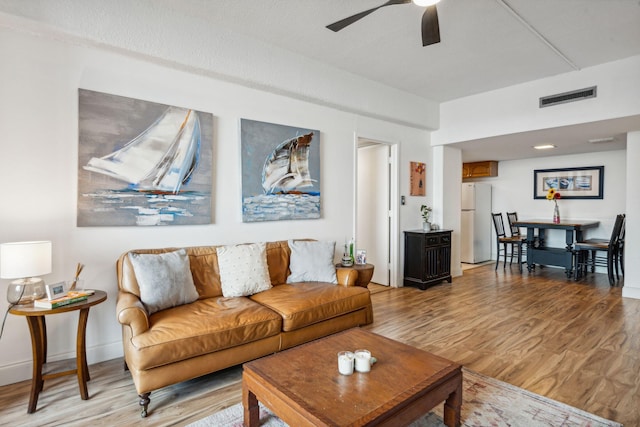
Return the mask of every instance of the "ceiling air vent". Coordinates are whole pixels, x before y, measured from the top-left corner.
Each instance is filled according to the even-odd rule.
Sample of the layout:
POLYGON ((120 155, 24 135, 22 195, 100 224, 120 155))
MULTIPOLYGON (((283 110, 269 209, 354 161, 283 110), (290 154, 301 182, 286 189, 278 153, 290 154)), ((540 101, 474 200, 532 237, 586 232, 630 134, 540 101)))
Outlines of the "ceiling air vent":
POLYGON ((590 98, 595 98, 597 95, 597 86, 591 87, 563 93, 539 98, 539 107, 541 108, 559 104, 564 103, 570 102, 577 101, 590 98))

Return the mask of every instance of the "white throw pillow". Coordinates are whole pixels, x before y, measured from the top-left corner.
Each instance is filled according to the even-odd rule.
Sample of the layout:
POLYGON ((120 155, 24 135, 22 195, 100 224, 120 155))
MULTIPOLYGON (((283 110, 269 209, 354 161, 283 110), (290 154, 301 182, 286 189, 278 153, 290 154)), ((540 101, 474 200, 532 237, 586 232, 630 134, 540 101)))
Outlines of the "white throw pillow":
POLYGON ((316 281, 332 283, 337 284, 336 269, 334 263, 335 242, 331 241, 297 241, 289 240, 288 244, 291 250, 290 263, 291 274, 287 277, 287 283, 306 282, 312 282, 316 281))
POLYGON ((140 291, 140 298, 150 314, 165 309, 189 303, 196 301, 199 297, 190 269, 189 257, 183 248, 172 252, 157 254, 147 254, 129 253, 129 258, 133 267, 140 291))
POLYGON ((222 291, 224 297, 230 297, 247 296, 267 290, 272 287, 268 269, 265 243, 250 244, 223 246, 216 248, 222 291))

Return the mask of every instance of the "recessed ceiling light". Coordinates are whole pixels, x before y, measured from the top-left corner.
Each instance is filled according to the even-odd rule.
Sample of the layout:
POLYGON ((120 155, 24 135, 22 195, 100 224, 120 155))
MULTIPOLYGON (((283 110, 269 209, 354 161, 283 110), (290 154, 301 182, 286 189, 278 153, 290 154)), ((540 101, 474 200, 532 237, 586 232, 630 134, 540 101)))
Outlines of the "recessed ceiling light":
POLYGON ((556 146, 551 144, 543 144, 541 145, 537 145, 532 148, 534 148, 540 150, 542 150, 556 148, 556 146))
POLYGON ((605 143, 614 141, 614 137, 604 137, 602 138, 589 139, 588 141, 590 143, 605 143))

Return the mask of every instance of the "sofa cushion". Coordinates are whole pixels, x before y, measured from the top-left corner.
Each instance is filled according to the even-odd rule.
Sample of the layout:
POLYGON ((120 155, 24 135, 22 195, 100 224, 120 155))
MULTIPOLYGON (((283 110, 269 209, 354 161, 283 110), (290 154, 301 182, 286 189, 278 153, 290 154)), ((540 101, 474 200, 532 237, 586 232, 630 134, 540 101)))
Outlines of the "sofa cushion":
POLYGON ((367 307, 371 304, 369 289, 356 286, 349 287, 333 285, 328 283, 314 282, 287 284, 278 286, 250 297, 253 300, 281 315, 283 320, 282 331, 291 331, 367 307))
POLYGON ((145 370, 263 339, 278 334, 281 330, 282 316, 246 298, 231 298, 219 297, 201 300, 185 305, 162 311, 150 316, 150 328, 145 332, 132 338, 131 343, 136 350, 127 356, 135 359, 130 364, 140 370, 145 370))
POLYGON ((242 244, 241 245, 223 246, 217 248, 218 262, 223 296, 228 297, 248 296, 271 288, 271 284, 267 262, 265 243, 242 244))
POLYGON ((189 259, 184 249, 158 254, 152 254, 128 253, 134 270, 140 291, 140 298, 150 314, 166 309, 195 301, 199 295, 195 287, 191 273, 189 259))
POLYGON ((289 269, 290 249, 286 240, 273 242, 267 242, 266 247, 267 257, 267 261, 269 269, 270 278, 272 286, 275 286, 286 283, 286 280, 290 272, 289 269))
POLYGON ((336 271, 334 263, 335 242, 325 241, 299 241, 289 240, 288 243, 291 249, 290 264, 291 273, 287 279, 287 283, 308 282, 312 282, 316 281, 320 282, 337 283, 336 271))
POLYGON ((213 297, 222 296, 222 292, 216 250, 216 246, 203 246, 199 247, 194 247, 186 248, 189 256, 192 274, 195 286, 199 294, 199 299, 203 299, 213 297))

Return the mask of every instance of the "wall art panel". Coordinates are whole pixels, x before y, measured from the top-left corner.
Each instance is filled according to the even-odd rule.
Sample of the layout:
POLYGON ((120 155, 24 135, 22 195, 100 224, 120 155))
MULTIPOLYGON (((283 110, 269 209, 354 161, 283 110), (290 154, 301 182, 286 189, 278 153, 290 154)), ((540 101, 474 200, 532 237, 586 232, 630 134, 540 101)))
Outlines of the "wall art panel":
POLYGON ((263 122, 241 119, 242 197, 243 222, 307 219, 320 219, 320 131, 263 122))
POLYGON ((79 95, 78 203, 77 225, 82 227, 91 226, 150 226, 208 224, 211 220, 213 114, 195 110, 81 89, 79 95))

